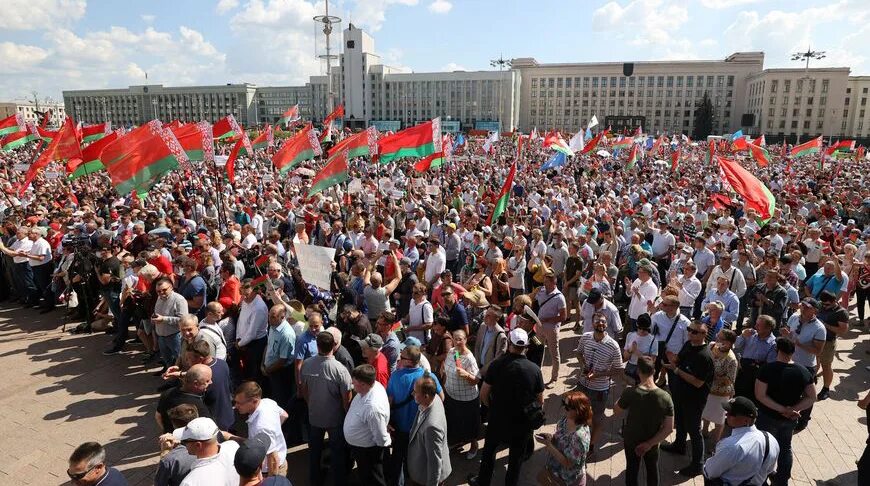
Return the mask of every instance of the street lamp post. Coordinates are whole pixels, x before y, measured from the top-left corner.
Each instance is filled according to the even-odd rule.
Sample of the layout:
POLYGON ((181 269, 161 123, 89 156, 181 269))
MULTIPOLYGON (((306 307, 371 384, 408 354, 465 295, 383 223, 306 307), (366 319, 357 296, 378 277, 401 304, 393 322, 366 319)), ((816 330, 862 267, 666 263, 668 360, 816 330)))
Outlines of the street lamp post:
POLYGON ((151 101, 153 109, 153 119, 157 120, 157 109, 158 103, 159 103, 157 99, 152 99, 151 101))
MULTIPOLYGON (((801 61, 805 62, 805 67, 804 76, 798 80, 801 81, 807 81, 808 87, 810 78, 808 70, 809 68, 809 63, 811 59, 819 60, 826 57, 825 51, 813 51, 808 45, 808 51, 795 53, 791 57, 791 61, 801 61)), ((803 130, 803 124, 802 106, 799 104, 798 111, 798 129, 796 135, 796 145, 800 144, 801 134, 801 130, 803 130)))
POLYGON ((340 24, 341 18, 329 15, 328 0, 325 1, 325 15, 318 15, 313 18, 314 21, 323 24, 322 32, 324 33, 326 41, 326 54, 318 57, 326 60, 327 66, 326 72, 327 78, 327 112, 331 113, 334 107, 334 99, 333 84, 331 74, 331 68, 332 60, 339 57, 331 54, 330 38, 333 28, 333 24, 340 24))
MULTIPOLYGON (((498 67, 500 73, 506 68, 510 69, 512 65, 511 59, 504 59, 502 55, 500 54, 499 58, 490 61, 491 67, 498 67)), ((502 124, 503 106, 502 85, 504 81, 503 79, 499 79, 498 87, 499 111, 498 115, 499 131, 503 131, 502 124)))

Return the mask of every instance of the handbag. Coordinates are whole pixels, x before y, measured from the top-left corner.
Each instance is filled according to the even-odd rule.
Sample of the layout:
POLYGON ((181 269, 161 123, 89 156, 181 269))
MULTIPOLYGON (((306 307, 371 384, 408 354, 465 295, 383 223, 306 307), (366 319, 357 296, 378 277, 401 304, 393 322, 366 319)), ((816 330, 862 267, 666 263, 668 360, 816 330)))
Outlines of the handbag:
POLYGON ((535 400, 534 400, 523 407, 522 411, 527 427, 534 431, 542 426, 543 426, 546 420, 542 404, 535 400))
POLYGON ((70 308, 74 308, 78 307, 79 303, 77 292, 73 290, 72 289, 69 293, 67 300, 67 307, 70 308))

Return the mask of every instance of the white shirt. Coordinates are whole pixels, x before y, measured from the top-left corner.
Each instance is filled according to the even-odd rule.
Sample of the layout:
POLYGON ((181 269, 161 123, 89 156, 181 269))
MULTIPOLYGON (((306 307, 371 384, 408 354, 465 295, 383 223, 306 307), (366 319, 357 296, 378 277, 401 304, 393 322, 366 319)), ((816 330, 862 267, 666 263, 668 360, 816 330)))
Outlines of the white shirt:
POLYGON ((636 365, 639 356, 646 355, 656 356, 658 352, 657 340, 650 332, 645 336, 641 336, 636 332, 630 332, 627 336, 624 348, 625 351, 630 351, 633 343, 637 343, 637 354, 631 354, 628 361, 631 364, 636 365))
MULTIPOLYGON (((33 243, 29 238, 26 237, 16 241, 11 245, 10 250, 15 251, 22 251, 29 254, 33 243)), ((28 263, 29 258, 21 256, 16 256, 12 258, 14 263, 28 263)))
MULTIPOLYGON (((269 437, 271 444, 267 454, 277 452, 280 459, 279 466, 286 462, 287 448, 283 433, 281 428, 283 420, 287 418, 287 412, 280 407, 275 401, 267 398, 262 398, 256 410, 251 414, 247 420, 248 428, 248 438, 255 437, 258 433, 264 433, 269 437)), ((267 462, 265 459, 262 466, 264 474, 268 472, 267 462)))
POLYGON ((234 460, 235 454, 239 447, 238 443, 234 441, 227 441, 219 445, 220 449, 217 455, 208 458, 196 459, 190 471, 181 483, 181 486, 236 486, 240 483, 240 478, 234 467, 234 460))
POLYGON ((34 241, 28 254, 36 256, 43 256, 47 257, 43 260, 28 259, 31 267, 35 267, 47 264, 52 260, 51 248, 49 243, 43 238, 41 237, 34 241))
POLYGON ((252 233, 247 234, 243 240, 242 239, 241 246, 245 249, 249 249, 253 247, 257 242, 256 236, 252 233))
POLYGON ((741 271, 732 265, 728 270, 724 271, 718 264, 712 271, 706 285, 706 289, 708 292, 716 287, 717 281, 719 276, 725 276, 729 282, 729 290, 731 290, 741 299, 747 290, 745 279, 741 271))
POLYGON ((446 268, 446 256, 443 250, 440 248, 434 253, 429 253, 426 258, 426 262, 424 278, 425 278, 427 284, 435 283, 435 281, 446 268))
POLYGON ((268 309, 265 303, 258 294, 251 303, 242 300, 238 319, 236 325, 236 336, 240 346, 244 346, 248 344, 252 341, 266 337, 268 332, 268 309))
POLYGON ((680 351, 683 345, 688 339, 688 335, 687 328, 690 323, 689 319, 678 313, 676 317, 669 316, 663 311, 657 311, 651 318, 653 332, 658 332, 655 334, 657 342, 665 342, 676 320, 677 327, 672 334, 666 345, 666 350, 676 354, 680 351))
POLYGON ((346 442, 352 446, 361 447, 371 447, 375 446, 386 447, 390 446, 391 440, 387 427, 390 416, 390 404, 385 389, 379 382, 375 381, 371 389, 364 395, 356 395, 352 400, 343 425, 343 431, 346 442))
POLYGON ((700 294, 702 289, 702 284, 693 274, 690 278, 686 278, 684 275, 680 275, 677 280, 681 285, 680 291, 678 296, 681 307, 693 307, 696 299, 700 294))
MULTIPOLYGON (((434 323, 433 306, 425 299, 419 304, 412 300, 409 309, 408 317, 409 319, 409 326, 418 326, 426 324, 430 324, 434 323)), ((411 336, 421 340, 424 344, 427 340, 425 336, 429 333, 422 331, 417 331, 413 330, 408 333, 411 336)))
POLYGON ((667 256, 671 247, 672 248, 676 246, 676 241, 675 236, 669 232, 663 233, 660 231, 656 231, 653 235, 652 250, 653 256, 658 257, 667 256))
POLYGON ((658 289, 651 278, 644 282, 638 278, 633 282, 629 293, 631 297, 628 313, 629 319, 636 319, 640 315, 647 312, 647 301, 655 301, 658 294, 658 289), (638 295, 634 294, 635 289, 638 291, 638 295))
POLYGON ((703 466, 704 476, 710 479, 721 478, 728 484, 738 484, 750 478, 752 484, 762 484, 775 469, 780 448, 774 436, 768 433, 768 451, 765 457, 765 434, 752 425, 733 429, 731 435, 722 439, 717 445, 714 455, 708 459, 703 466))

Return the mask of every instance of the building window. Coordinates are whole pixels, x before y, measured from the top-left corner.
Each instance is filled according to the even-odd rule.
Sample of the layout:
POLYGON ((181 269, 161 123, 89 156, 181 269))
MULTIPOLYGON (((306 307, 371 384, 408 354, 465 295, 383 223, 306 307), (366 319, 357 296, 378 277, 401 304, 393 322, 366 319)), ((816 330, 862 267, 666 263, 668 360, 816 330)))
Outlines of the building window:
POLYGON ((791 128, 796 130, 798 122, 795 120, 791 122, 791 128))
POLYGON ((812 110, 811 108, 807 108, 806 111, 806 115, 807 117, 811 117, 812 115, 812 110))
POLYGON ((791 82, 790 80, 784 80, 784 91, 785 93, 789 93, 790 92, 791 82))
POLYGON ((821 96, 820 99, 820 106, 825 106, 826 104, 826 96, 821 96))

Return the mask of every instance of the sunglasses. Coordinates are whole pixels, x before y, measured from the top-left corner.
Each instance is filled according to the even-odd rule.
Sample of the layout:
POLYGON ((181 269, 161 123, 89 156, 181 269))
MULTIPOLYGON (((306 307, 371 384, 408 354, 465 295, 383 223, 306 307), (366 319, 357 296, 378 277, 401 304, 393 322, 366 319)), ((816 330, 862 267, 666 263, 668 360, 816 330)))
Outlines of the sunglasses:
POLYGON ((80 473, 72 473, 67 470, 67 474, 70 479, 76 481, 82 480, 86 476, 97 467, 102 464, 96 464, 85 471, 80 473))
POLYGON ((690 334, 703 334, 705 333, 701 330, 689 327, 687 330, 690 334))

